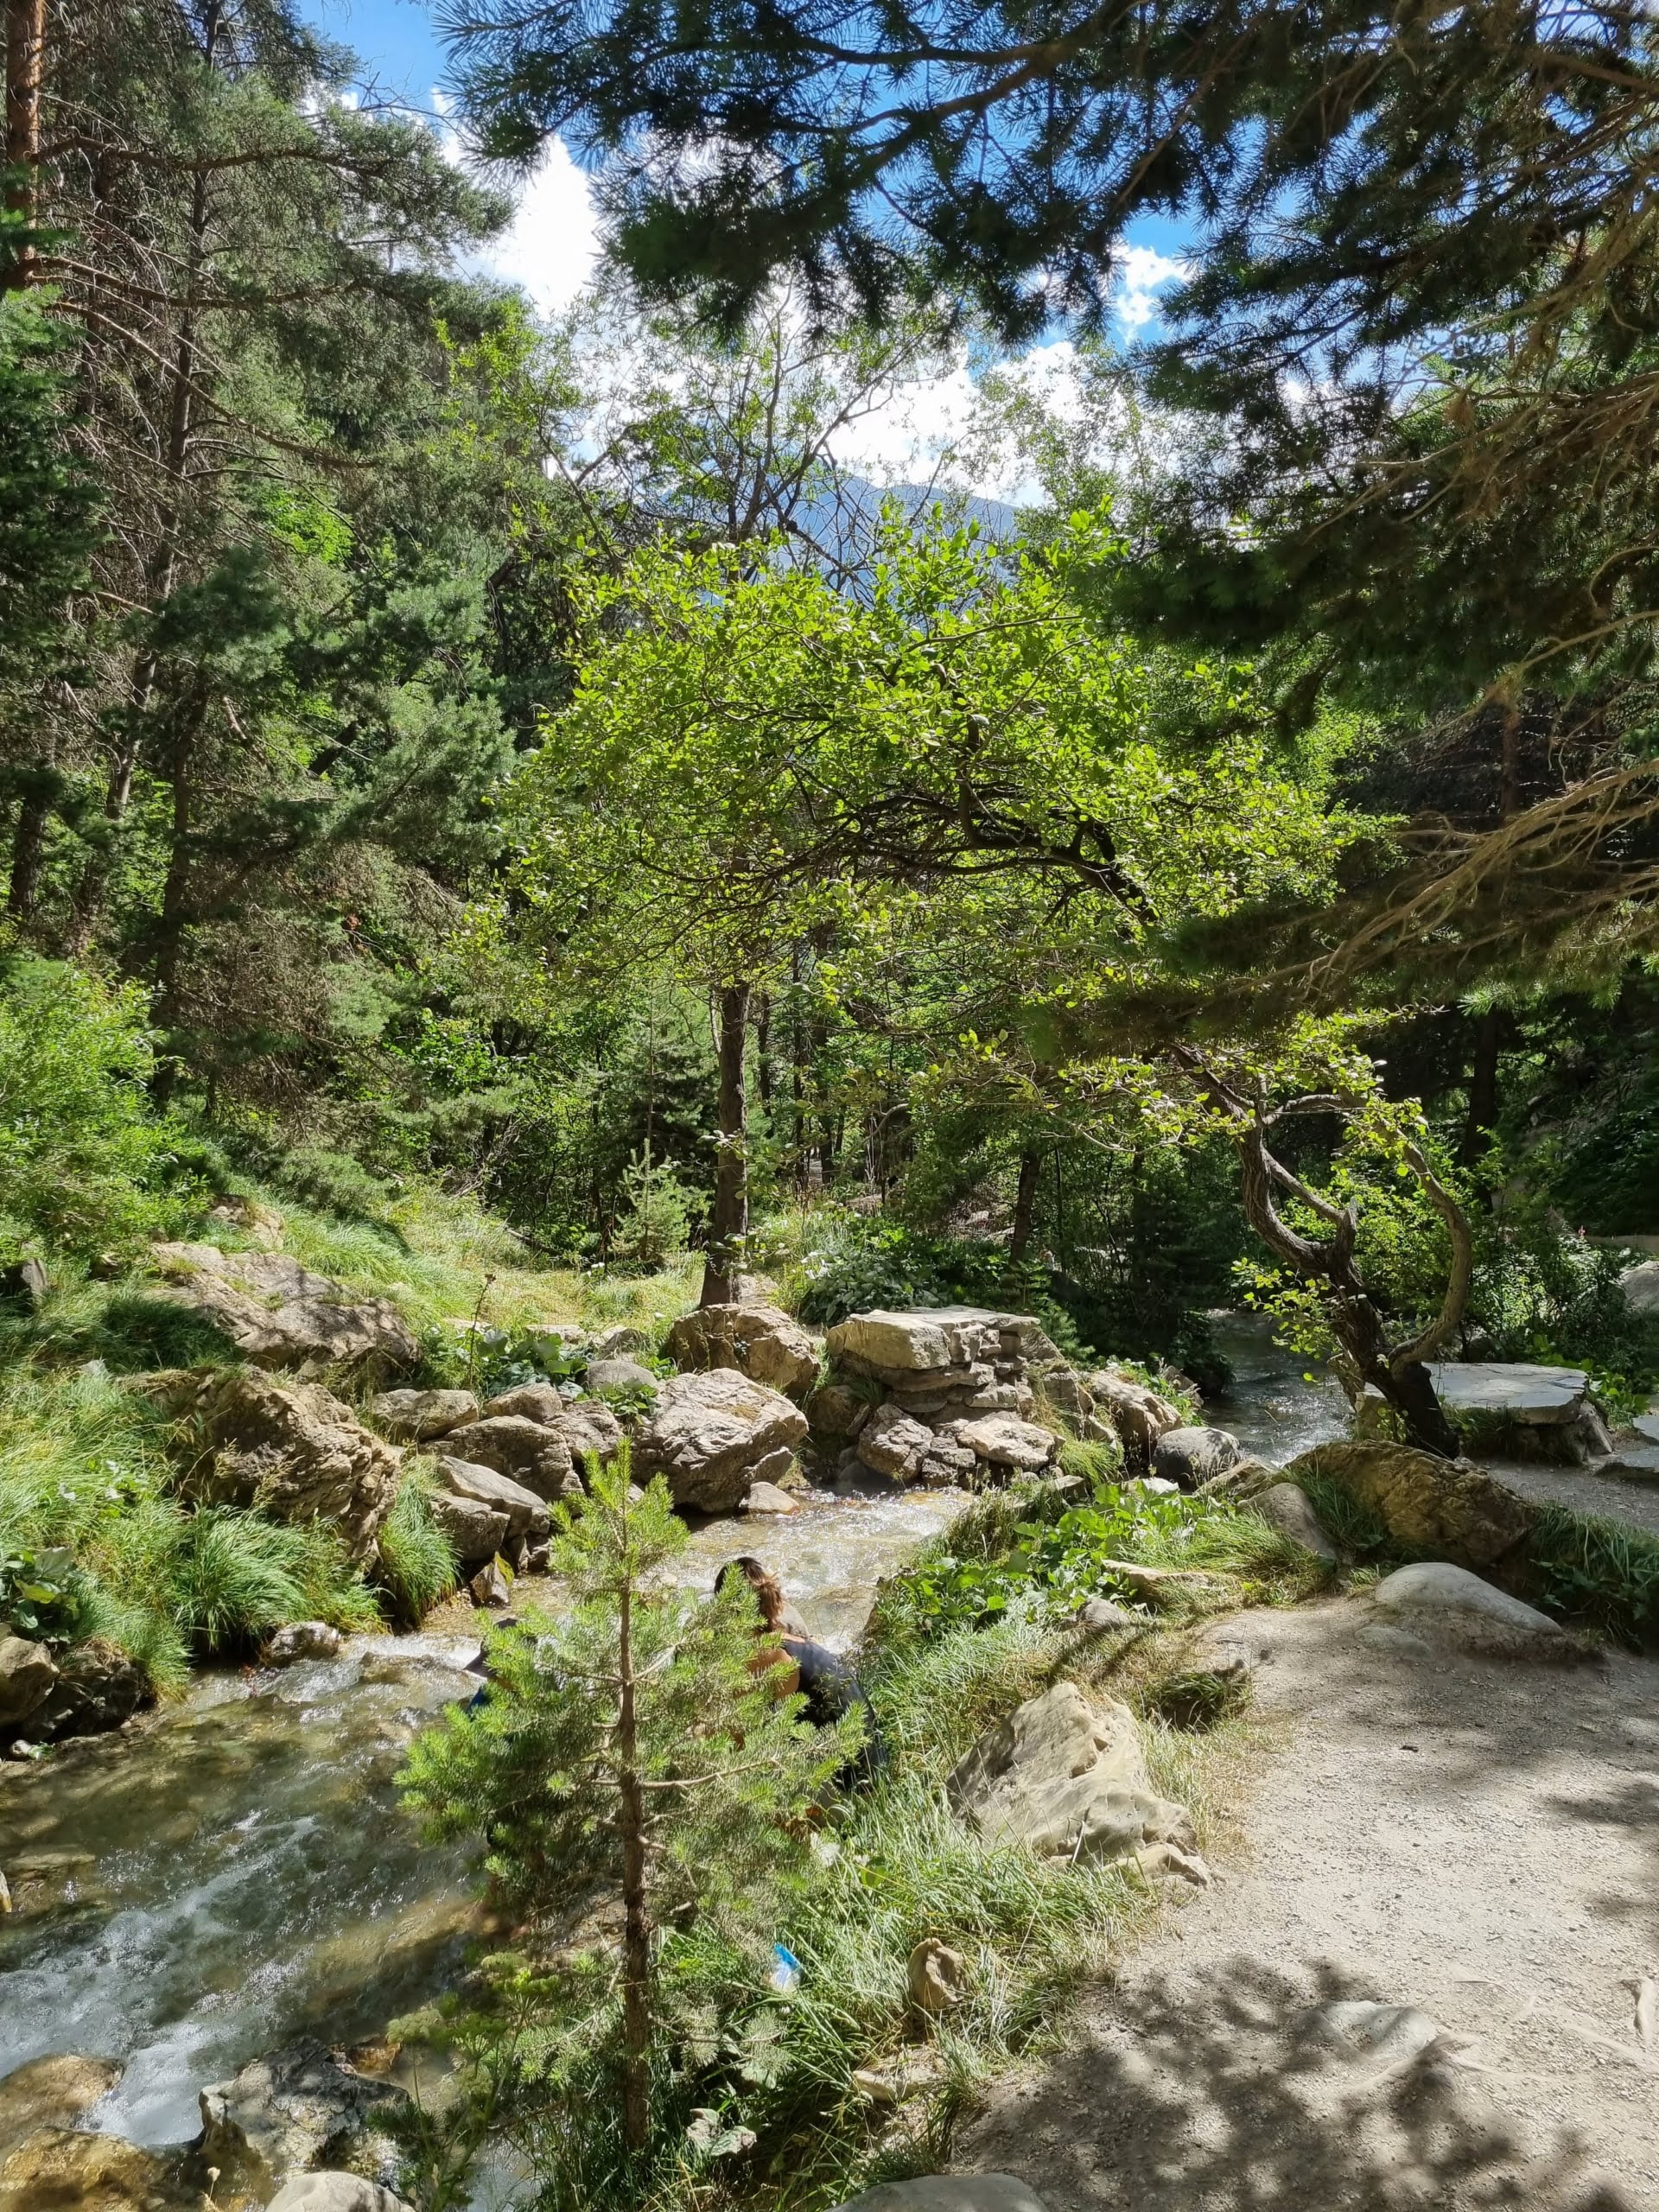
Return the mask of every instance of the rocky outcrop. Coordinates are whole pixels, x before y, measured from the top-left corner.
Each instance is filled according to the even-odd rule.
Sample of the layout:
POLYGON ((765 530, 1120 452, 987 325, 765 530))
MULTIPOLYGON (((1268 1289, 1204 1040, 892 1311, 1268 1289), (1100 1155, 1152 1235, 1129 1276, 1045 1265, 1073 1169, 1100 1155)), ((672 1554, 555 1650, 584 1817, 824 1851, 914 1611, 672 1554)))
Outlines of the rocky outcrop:
POLYGON ((568 1402, 563 1414, 562 1430, 576 1466, 582 1468, 589 1454, 595 1456, 606 1465, 613 1459, 625 1435, 620 1423, 612 1408, 598 1398, 584 1397, 568 1402))
POLYGON ((798 1395, 810 1389, 817 1377, 818 1349, 804 1328, 779 1308, 768 1305, 729 1304, 698 1308, 675 1321, 664 1345, 668 1355, 683 1371, 733 1369, 783 1394, 798 1395))
MULTIPOLYGON (((533 1542, 547 1537, 551 1527, 548 1503, 537 1493, 493 1468, 444 1454, 435 1459, 434 1466, 442 1492, 454 1498, 481 1507, 493 1515, 500 1515, 505 1522, 505 1535, 509 1541, 523 1538, 533 1542)), ((467 1522, 469 1528, 481 1529, 481 1523, 467 1522)), ((491 1546, 491 1555, 499 1544, 491 1546)))
POLYGON ((0 1635, 0 1731, 13 1732, 29 1720, 45 1702, 58 1678, 58 1668, 45 1644, 10 1634, 0 1635))
POLYGON ((1299 1457, 1283 1471, 1291 1482, 1310 1474, 1337 1483, 1378 1520, 1399 1542, 1441 1554, 1453 1563, 1478 1570, 1497 1564, 1523 1541, 1534 1525, 1535 1511, 1529 1503, 1467 1461, 1448 1461, 1406 1446, 1376 1440, 1327 1443, 1299 1457))
POLYGON ((1217 1427, 1182 1426, 1166 1431, 1155 1443, 1150 1469, 1154 1478, 1173 1483, 1181 1490, 1192 1491, 1229 1471, 1245 1458, 1243 1448, 1230 1433, 1217 1427))
POLYGON ((283 1381, 250 1370, 210 1370, 193 1374, 156 1378, 152 1389, 194 1423, 200 1448, 181 1487, 196 1503, 221 1503, 257 1509, 272 1519, 302 1525, 319 1520, 336 1531, 353 1560, 365 1564, 376 1559, 378 1533, 395 1503, 401 1464, 398 1452, 366 1428, 341 1401, 318 1384, 283 1381))
POLYGON ((447 1540, 458 1562, 465 1568, 493 1559, 510 1540, 507 1512, 483 1501, 464 1497, 446 1489, 434 1493, 428 1502, 431 1519, 447 1540))
POLYGON ((56 1741, 117 1728, 155 1702, 156 1692, 146 1670, 120 1647, 103 1638, 93 1638, 67 1651, 60 1662, 58 1680, 29 1724, 29 1733, 41 1741, 56 1741))
POLYGON ((581 1483, 575 1471, 570 1447, 562 1431, 518 1414, 498 1414, 464 1425, 448 1433, 442 1440, 447 1454, 475 1465, 493 1468, 545 1500, 580 1494, 581 1483))
POLYGON ((642 1482, 663 1474, 676 1503, 714 1512, 731 1510, 758 1481, 778 1482, 793 1465, 795 1450, 807 1433, 806 1420, 798 1407, 780 1393, 727 1368, 673 1376, 660 1385, 654 1405, 640 1423, 633 1446, 633 1466, 642 1482))
POLYGON ((267 2199, 289 2176, 318 2169, 348 2170, 384 2183, 394 2177, 397 2154, 387 2138, 370 2129, 373 2116, 404 2101, 404 2092, 385 2082, 359 2075, 339 2061, 317 2038, 307 2037, 267 2057, 251 2062, 231 2081, 204 2088, 199 2096, 204 2130, 194 2149, 198 2165, 216 2167, 233 2186, 264 2190, 267 2199))
POLYGON ((1078 1427, 1090 1419, 1093 1399, 1033 1318, 965 1307, 901 1313, 880 1311, 852 1316, 828 1333, 832 1381, 808 1401, 814 1424, 829 1440, 849 1440, 842 1470, 937 1485, 972 1482, 982 1472, 1038 1472, 1058 1458, 1059 1436, 1031 1418, 1041 1402, 1062 1410, 1078 1427), (878 1390, 880 1400, 868 1411, 870 1396, 878 1390))
MULTIPOLYGON (((1586 1465, 1611 1453, 1613 1442, 1589 1395, 1589 1377, 1584 1370, 1542 1363, 1461 1361, 1432 1363, 1428 1370, 1443 1408, 1473 1448, 1503 1456, 1586 1465)), ((1391 1422, 1389 1408, 1375 1386, 1367 1387, 1355 1412, 1356 1433, 1365 1438, 1384 1433, 1391 1422)))
POLYGON ((594 1392, 610 1391, 654 1393, 659 1380, 652 1370, 632 1357, 618 1355, 592 1360, 587 1370, 586 1379, 589 1389, 594 1392))
POLYGON ((1437 1560, 1404 1567, 1376 1584, 1371 1601, 1384 1621, 1427 1640, 1446 1642, 1482 1653, 1558 1663, 1573 1662, 1582 1656, 1580 1647, 1553 1620, 1526 1603, 1463 1568, 1437 1560))
POLYGON ((372 1402, 370 1411, 378 1426, 396 1441, 428 1442, 478 1417, 479 1402, 472 1392, 462 1389, 400 1389, 380 1393, 372 1402))
POLYGON ((946 1786, 951 1804, 993 1846, 1022 1845, 1046 1859, 1109 1863, 1134 1859, 1152 1871, 1178 1872, 1198 1883, 1207 1882, 1189 1814, 1181 1806, 1157 1796, 1151 1785, 1134 1715, 1117 1700, 1092 1701, 1074 1681, 1064 1680, 992 1727, 952 1773, 946 1786))
POLYGON ((341 1369, 372 1379, 418 1365, 422 1346, 395 1305, 385 1298, 356 1296, 329 1279, 313 1273, 289 1255, 257 1251, 226 1252, 209 1244, 161 1243, 151 1247, 153 1260, 165 1283, 159 1294, 195 1311, 227 1337, 246 1359, 263 1369, 287 1369, 309 1379, 341 1369))

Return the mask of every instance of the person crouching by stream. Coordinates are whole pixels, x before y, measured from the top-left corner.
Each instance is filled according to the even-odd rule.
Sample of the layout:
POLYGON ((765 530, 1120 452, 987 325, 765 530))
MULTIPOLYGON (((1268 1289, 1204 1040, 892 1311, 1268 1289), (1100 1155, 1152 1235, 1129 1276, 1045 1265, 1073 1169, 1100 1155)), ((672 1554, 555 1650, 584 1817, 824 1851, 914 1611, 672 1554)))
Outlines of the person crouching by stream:
POLYGON ((855 1759, 835 1777, 842 1785, 868 1779, 885 1767, 888 1755, 869 1700, 844 1658, 813 1639, 778 1581, 753 1555, 741 1555, 723 1565, 715 1579, 716 1592, 725 1588, 733 1576, 743 1576, 754 1595, 761 1614, 756 1628, 758 1648, 750 1667, 758 1675, 773 1669, 776 1694, 782 1698, 799 1690, 805 1699, 805 1716, 816 1727, 831 1726, 856 1707, 862 1713, 865 1741, 855 1759))

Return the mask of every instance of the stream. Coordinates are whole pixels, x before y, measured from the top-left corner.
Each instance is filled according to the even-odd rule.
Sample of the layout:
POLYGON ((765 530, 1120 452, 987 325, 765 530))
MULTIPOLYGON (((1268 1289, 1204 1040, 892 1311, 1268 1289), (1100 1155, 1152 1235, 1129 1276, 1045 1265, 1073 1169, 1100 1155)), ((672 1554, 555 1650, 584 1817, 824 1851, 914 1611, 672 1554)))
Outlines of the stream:
MULTIPOLYGON (((0 1765, 0 1857, 16 1907, 0 1924, 0 2077, 34 2057, 68 2051, 124 2061, 124 2075, 84 2124, 154 2146, 178 2144, 199 2131, 198 2090, 306 2032, 339 2048, 368 2037, 453 1980, 468 1936, 471 1898, 461 1853, 424 1847, 398 1807, 393 1777, 414 1732, 475 1682, 458 1676, 479 1643, 463 1633, 353 1637, 335 1659, 200 1677, 186 1697, 136 1732, 68 1744, 37 1766, 0 1765)), ((843 1649, 861 1633, 880 1578, 896 1572, 963 1507, 963 1493, 915 1491, 873 1497, 815 1496, 798 1515, 775 1519, 718 1519, 694 1530, 674 1579, 705 1589, 725 1559, 751 1550, 779 1577, 817 1637, 843 1649)), ((1227 1315, 1217 1330, 1236 1374, 1207 1415, 1275 1464, 1345 1427, 1345 1407, 1334 1383, 1304 1381, 1301 1363, 1274 1346, 1265 1323, 1227 1315)))

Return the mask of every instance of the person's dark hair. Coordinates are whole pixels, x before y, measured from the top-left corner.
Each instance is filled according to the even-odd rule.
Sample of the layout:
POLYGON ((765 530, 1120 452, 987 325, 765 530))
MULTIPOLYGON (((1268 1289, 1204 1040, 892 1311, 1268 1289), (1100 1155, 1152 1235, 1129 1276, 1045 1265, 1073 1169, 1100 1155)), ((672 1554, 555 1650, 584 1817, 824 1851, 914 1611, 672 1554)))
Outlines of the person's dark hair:
POLYGON ((716 1574, 715 1591, 723 1590, 731 1576, 741 1573, 753 1591, 760 1604, 765 1628, 777 1633, 782 1626, 785 1601, 780 1583, 766 1571, 761 1562, 753 1555, 741 1555, 726 1563, 716 1574))

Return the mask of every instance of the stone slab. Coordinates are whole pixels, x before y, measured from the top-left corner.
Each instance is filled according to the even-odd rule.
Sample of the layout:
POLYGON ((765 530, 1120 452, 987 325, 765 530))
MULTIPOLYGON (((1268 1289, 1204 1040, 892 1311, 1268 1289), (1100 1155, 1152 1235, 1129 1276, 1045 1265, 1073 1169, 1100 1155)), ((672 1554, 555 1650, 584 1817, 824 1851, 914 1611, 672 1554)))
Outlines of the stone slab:
POLYGON ((1484 1414, 1531 1426, 1566 1425, 1577 1418, 1588 1386, 1588 1376, 1582 1369, 1521 1363, 1448 1362, 1432 1364, 1430 1371, 1442 1404, 1450 1414, 1484 1414))

